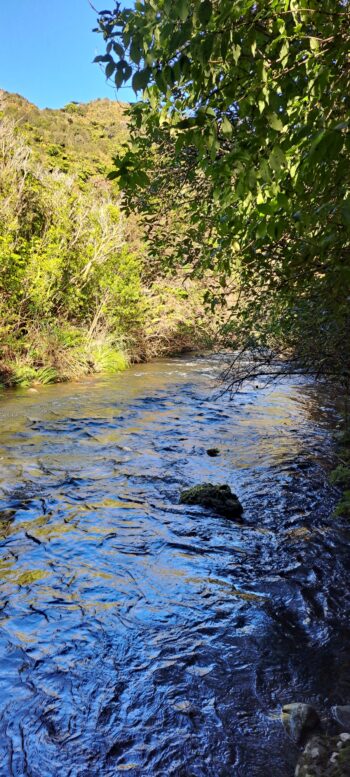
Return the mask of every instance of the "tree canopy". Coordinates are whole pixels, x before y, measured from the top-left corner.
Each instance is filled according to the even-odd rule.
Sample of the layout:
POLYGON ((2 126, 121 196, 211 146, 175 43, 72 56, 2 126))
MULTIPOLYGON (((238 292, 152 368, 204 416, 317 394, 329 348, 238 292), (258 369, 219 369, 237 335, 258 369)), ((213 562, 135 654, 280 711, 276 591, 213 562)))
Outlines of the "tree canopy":
POLYGON ((350 65, 349 61, 350 13, 348 0, 236 0, 136 0, 134 9, 115 8, 101 12, 98 26, 106 41, 105 65, 107 78, 113 78, 118 88, 130 80, 140 99, 130 109, 131 140, 117 158, 111 177, 116 177, 124 191, 126 206, 142 213, 150 234, 150 251, 170 263, 188 265, 197 273, 210 268, 219 280, 223 296, 233 308, 229 326, 233 346, 252 347, 265 363, 267 352, 295 354, 305 370, 345 378, 349 377, 349 307, 350 279, 349 246, 350 229, 349 110, 350 65))

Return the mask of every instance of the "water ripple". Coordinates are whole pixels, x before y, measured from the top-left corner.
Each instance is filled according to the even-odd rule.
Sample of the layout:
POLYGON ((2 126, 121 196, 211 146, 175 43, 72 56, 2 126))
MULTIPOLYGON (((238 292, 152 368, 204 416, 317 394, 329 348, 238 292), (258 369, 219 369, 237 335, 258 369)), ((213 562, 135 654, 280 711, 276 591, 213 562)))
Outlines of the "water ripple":
POLYGON ((348 548, 350 532, 330 517, 335 496, 327 482, 331 445, 329 432, 337 417, 331 403, 309 384, 283 381, 272 391, 246 390, 232 405, 227 397, 211 400, 217 367, 216 360, 172 360, 135 368, 116 378, 87 380, 73 386, 44 387, 35 395, 24 391, 6 395, 1 404, 0 512, 1 576, 0 629, 0 777, 111 777, 126 771, 132 777, 264 777, 271 773, 292 777, 296 756, 276 716, 281 704, 295 700, 313 701, 321 708, 349 701, 350 595, 344 581, 349 572, 348 548), (180 489, 201 481, 228 482, 245 506, 243 526, 195 507, 188 508, 177 503, 180 489), (209 447, 221 448, 217 459, 205 455, 209 447))

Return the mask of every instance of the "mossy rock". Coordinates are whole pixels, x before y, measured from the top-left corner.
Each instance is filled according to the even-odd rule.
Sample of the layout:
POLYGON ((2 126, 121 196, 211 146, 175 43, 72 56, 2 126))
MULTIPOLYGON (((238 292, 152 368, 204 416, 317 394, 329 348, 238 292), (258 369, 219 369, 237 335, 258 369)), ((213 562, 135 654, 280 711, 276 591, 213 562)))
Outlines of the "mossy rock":
POLYGON ((218 514, 231 519, 237 519, 241 518, 243 512, 243 508, 237 496, 233 493, 228 485, 214 485, 210 483, 205 483, 195 486, 182 492, 180 496, 180 504, 197 505, 209 509, 218 514))
POLYGON ((320 722, 319 717, 316 711, 311 705, 303 703, 293 703, 282 706, 282 722, 289 736, 297 743, 301 741, 306 736, 314 729, 318 726, 320 722))
POLYGON ((322 736, 314 736, 310 739, 301 756, 295 771, 295 777, 350 777, 350 733, 342 733, 334 737, 322 736))

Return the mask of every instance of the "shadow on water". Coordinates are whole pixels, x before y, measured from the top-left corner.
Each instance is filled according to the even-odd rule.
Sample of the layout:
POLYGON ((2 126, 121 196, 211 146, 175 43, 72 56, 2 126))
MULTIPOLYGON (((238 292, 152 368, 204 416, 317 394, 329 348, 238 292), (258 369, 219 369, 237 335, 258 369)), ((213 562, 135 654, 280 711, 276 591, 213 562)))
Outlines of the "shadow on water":
POLYGON ((109 777, 127 771, 132 777, 168 775, 179 777, 292 777, 297 754, 277 719, 281 704, 291 701, 312 701, 322 712, 332 704, 350 702, 350 596, 347 589, 349 532, 331 517, 334 497, 326 476, 331 450, 330 430, 337 420, 334 409, 308 384, 283 381, 272 391, 248 391, 231 404, 226 396, 215 402, 210 399, 218 364, 213 360, 167 360, 136 368, 116 378, 89 380, 80 384, 42 388, 37 394, 25 391, 6 395, 1 404, 0 512, 1 564, 0 647, 1 679, 0 710, 0 775, 18 777, 109 777), (202 481, 228 482, 245 506, 243 527, 202 510, 178 505, 180 488, 202 481), (220 447, 221 455, 215 459, 205 455, 207 447, 220 447))

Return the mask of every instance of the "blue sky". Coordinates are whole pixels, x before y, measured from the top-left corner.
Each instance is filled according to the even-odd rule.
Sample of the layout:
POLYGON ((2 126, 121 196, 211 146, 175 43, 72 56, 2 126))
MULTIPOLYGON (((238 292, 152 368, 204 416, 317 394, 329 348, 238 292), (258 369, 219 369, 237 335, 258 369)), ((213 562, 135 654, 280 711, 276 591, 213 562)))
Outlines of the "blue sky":
MULTIPOLYGON (((116 98, 116 90, 106 83, 104 75, 99 66, 91 63, 96 54, 104 53, 103 41, 102 37, 91 31, 96 25, 96 15, 89 4, 88 0, 0 0, 0 88, 20 94, 40 107, 60 108, 72 100, 83 102, 100 97, 116 98)), ((135 99, 132 89, 123 89, 119 91, 117 99, 124 101, 135 99)), ((113 0, 95 0, 96 9, 113 8, 113 0)))

